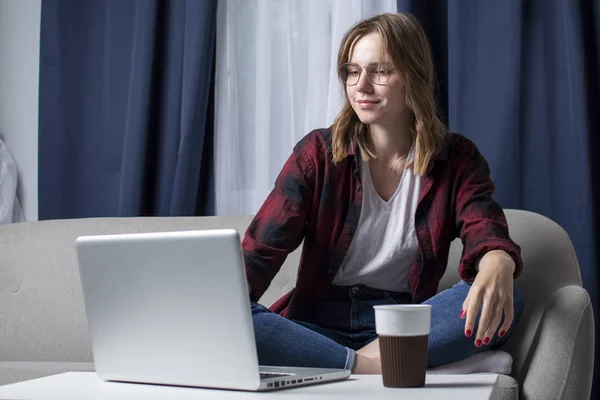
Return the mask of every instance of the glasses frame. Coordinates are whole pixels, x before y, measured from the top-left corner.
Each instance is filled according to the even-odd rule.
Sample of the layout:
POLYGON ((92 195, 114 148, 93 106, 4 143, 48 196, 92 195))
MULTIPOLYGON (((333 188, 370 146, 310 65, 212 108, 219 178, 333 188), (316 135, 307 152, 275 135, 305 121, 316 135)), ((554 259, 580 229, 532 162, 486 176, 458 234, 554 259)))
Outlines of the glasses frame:
POLYGON ((345 63, 341 65, 338 71, 340 78, 345 85, 350 86, 355 86, 359 83, 363 73, 363 70, 367 71, 367 76, 370 82, 374 84, 379 86, 383 86, 387 85, 391 76, 395 69, 387 63, 381 63, 375 62, 369 64, 366 66, 361 66, 356 63, 345 63), (376 65, 378 66, 383 64, 390 69, 390 73, 385 83, 379 83, 375 82, 367 70, 368 66, 376 65), (350 65, 355 66, 360 69, 360 73, 356 83, 352 84, 346 83, 342 78, 342 71, 344 67, 350 65))

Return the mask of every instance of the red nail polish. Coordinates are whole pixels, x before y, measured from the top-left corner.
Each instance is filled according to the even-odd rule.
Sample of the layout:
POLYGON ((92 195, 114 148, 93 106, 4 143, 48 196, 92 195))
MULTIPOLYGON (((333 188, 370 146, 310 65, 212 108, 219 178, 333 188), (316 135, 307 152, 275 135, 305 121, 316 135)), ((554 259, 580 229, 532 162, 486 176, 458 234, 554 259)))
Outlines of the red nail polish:
POLYGON ((477 339, 475 343, 476 347, 481 347, 482 343, 483 342, 479 339, 477 339))
POLYGON ((464 314, 464 310, 461 310, 459 317, 459 318, 463 318, 464 314))
POLYGON ((503 337, 506 333, 506 331, 501 331, 499 334, 500 337, 503 337))
POLYGON ((485 337, 483 343, 483 344, 487 345, 490 341, 490 338, 489 337, 485 337))
POLYGON ((472 333, 472 332, 471 330, 467 330, 465 333, 465 334, 467 338, 471 337, 472 333))

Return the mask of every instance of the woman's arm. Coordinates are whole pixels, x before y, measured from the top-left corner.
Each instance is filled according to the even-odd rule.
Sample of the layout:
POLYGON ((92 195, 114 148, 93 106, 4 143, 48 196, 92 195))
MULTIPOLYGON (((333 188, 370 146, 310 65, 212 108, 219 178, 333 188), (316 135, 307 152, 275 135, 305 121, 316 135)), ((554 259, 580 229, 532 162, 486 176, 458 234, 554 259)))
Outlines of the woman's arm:
POLYGON ((262 296, 281 267, 288 254, 297 248, 303 240, 309 211, 314 190, 316 142, 309 135, 297 144, 276 180, 274 187, 246 231, 242 244, 250 290, 251 301, 257 301, 262 296))
POLYGON ((494 187, 487 162, 479 152, 474 144, 465 138, 461 138, 462 143, 457 144, 458 153, 455 172, 456 192, 456 216, 457 228, 464 246, 460 268, 463 279, 474 279, 468 295, 463 304, 460 317, 465 319, 465 336, 470 337, 473 332, 477 315, 481 306, 481 314, 475 339, 475 346, 488 345, 497 330, 501 337, 511 326, 514 314, 513 301, 513 282, 523 269, 519 246, 512 241, 509 235, 507 223, 502 208, 491 198, 494 187), (504 322, 498 331, 503 314, 504 322))
POLYGON ((492 196, 494 185, 490 177, 490 170, 486 161, 472 142, 461 136, 457 141, 452 163, 454 180, 456 226, 463 245, 463 253, 459 267, 461 277, 465 280, 470 280, 476 277, 478 263, 485 254, 494 250, 501 250, 508 255, 515 262, 514 279, 518 276, 522 269, 522 263, 519 246, 511 240, 504 212, 498 203, 493 200, 492 196))

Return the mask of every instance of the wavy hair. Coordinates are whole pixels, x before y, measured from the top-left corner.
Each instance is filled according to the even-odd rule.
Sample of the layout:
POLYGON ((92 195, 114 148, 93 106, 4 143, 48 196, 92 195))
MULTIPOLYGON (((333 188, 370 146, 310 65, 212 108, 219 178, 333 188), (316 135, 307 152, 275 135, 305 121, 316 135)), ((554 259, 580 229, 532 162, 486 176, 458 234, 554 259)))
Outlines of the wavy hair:
MULTIPOLYGON (((406 90, 406 104, 411 114, 411 130, 415 144, 415 156, 412 166, 414 173, 424 175, 431 166, 434 158, 445 146, 448 130, 439 117, 434 93, 436 80, 430 45, 422 26, 413 15, 400 13, 396 14, 386 13, 360 21, 346 32, 339 49, 337 61, 338 76, 344 90, 345 85, 341 77, 341 66, 349 61, 355 42, 367 34, 377 32, 381 38, 382 47, 380 51, 380 59, 387 50, 395 70, 404 79, 406 90)), ((368 126, 361 122, 351 106, 349 97, 345 93, 345 104, 332 125, 332 152, 334 163, 342 161, 347 155, 348 148, 355 139, 365 162, 377 158, 375 150, 368 126)))

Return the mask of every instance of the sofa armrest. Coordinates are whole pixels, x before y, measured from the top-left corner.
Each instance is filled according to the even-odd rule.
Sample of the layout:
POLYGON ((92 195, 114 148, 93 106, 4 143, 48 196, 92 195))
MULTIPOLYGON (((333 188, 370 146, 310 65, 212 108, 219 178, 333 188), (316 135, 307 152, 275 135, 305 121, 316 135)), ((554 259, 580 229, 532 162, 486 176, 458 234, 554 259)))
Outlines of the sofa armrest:
POLYGON ((565 400, 590 398, 593 375, 594 347, 594 320, 592 306, 589 295, 586 290, 578 286, 567 286, 559 289, 554 293, 544 311, 528 355, 529 360, 528 367, 521 371, 522 378, 521 399, 558 399, 565 400))

